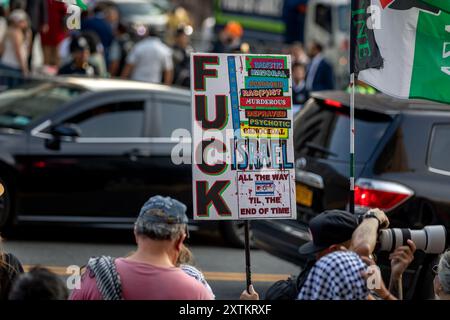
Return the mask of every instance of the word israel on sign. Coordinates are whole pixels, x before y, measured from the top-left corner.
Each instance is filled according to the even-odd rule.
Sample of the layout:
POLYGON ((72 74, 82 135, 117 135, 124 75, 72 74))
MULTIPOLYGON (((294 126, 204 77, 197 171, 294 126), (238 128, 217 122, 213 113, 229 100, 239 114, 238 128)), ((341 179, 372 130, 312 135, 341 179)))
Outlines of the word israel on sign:
POLYGON ((202 220, 278 219, 296 219, 294 156, 293 150, 291 64, 290 57, 281 55, 195 54, 191 58, 193 141, 193 190, 194 218, 202 220))

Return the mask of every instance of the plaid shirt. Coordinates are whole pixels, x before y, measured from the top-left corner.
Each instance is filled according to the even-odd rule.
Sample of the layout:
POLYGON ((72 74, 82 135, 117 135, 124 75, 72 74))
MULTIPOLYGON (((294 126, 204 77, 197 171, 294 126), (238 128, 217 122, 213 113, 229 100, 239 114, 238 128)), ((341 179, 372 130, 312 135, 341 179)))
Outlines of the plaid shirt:
POLYGON ((366 300, 369 293, 366 282, 361 273, 368 268, 356 253, 348 251, 338 251, 327 255, 318 260, 310 272, 298 296, 298 300, 366 300))

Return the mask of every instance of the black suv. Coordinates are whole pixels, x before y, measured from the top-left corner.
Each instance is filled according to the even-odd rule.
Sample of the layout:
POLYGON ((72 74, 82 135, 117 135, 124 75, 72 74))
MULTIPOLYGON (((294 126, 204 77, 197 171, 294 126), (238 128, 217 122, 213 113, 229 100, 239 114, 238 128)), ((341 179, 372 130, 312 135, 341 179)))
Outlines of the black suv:
MULTIPOLYGON (((426 101, 399 100, 378 94, 376 95, 356 95, 355 123, 356 127, 356 177, 355 202, 358 210, 377 207, 385 210, 391 222, 391 227, 410 228, 422 228, 427 225, 441 224, 450 229, 450 106, 426 101)), ((315 94, 296 117, 294 127, 294 148, 296 162, 297 220, 256 221, 251 225, 257 246, 275 255, 300 265, 304 263, 298 253, 298 247, 310 239, 308 223, 311 218, 326 209, 347 209, 349 184, 349 95, 343 92, 332 91, 315 94)), ((428 297, 432 289, 432 269, 435 257, 418 251, 413 263, 404 275, 405 298, 428 297)), ((387 274, 389 265, 386 253, 379 252, 378 256, 383 272, 387 274)))

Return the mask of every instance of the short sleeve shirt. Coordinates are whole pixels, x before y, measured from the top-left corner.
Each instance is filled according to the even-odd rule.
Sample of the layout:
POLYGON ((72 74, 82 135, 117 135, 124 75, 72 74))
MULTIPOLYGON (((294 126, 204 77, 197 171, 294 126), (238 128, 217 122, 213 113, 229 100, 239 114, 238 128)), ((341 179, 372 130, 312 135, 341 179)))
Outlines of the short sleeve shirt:
POLYGON ((172 50, 164 44, 158 38, 150 37, 138 43, 132 50, 127 58, 127 63, 134 66, 131 76, 131 79, 141 81, 156 83, 160 83, 162 79, 164 71, 172 71, 173 67, 172 50))
MULTIPOLYGON (((146 263, 120 258, 115 260, 116 267, 122 284, 122 295, 124 300, 212 300, 213 296, 200 282, 183 272, 180 268, 172 267, 167 268, 163 267, 155 266, 146 263)), ((72 292, 70 300, 102 300, 102 296, 97 287, 95 277, 88 271, 83 274, 80 289, 76 289, 72 292)))

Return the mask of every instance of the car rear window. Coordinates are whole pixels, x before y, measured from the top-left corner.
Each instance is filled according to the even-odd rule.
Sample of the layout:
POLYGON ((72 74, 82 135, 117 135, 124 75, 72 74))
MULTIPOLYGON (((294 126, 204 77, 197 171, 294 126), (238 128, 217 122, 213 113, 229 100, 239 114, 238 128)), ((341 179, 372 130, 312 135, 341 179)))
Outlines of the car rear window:
MULTIPOLYGON (((308 156, 318 158, 349 162, 350 140, 350 126, 349 109, 345 107, 330 107, 319 104, 314 100, 310 100, 305 107, 294 120, 294 144, 296 156, 308 156)), ((355 144, 356 163, 366 163, 370 158, 380 140, 384 135, 392 120, 390 116, 373 112, 356 110, 355 115, 355 127, 356 131, 355 144)))
POLYGON ((450 174, 450 124, 442 124, 440 125, 435 125, 433 129, 431 144, 429 149, 429 153, 428 157, 429 161, 429 167, 433 169, 444 171, 450 174))

